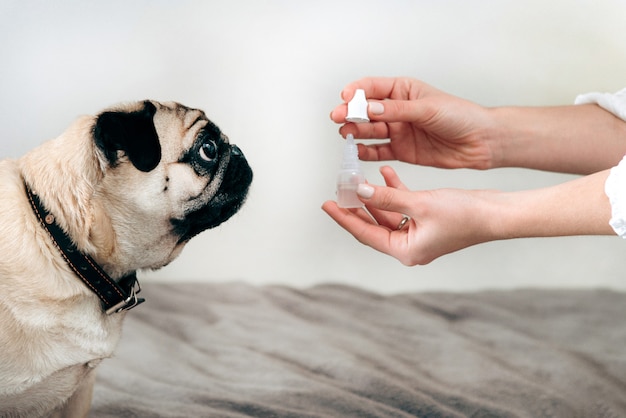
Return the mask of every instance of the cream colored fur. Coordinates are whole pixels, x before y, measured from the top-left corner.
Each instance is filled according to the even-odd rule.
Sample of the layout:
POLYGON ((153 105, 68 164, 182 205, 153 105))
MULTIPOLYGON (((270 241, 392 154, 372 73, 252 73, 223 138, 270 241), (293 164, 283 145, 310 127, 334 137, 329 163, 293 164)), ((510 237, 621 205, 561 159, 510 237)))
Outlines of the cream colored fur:
MULTIPOLYGON (((124 312, 106 316, 98 300, 70 270, 35 217, 26 197, 23 182, 27 181, 81 250, 90 255, 115 279, 135 270, 159 268, 173 260, 183 248, 170 233, 169 218, 182 214, 191 197, 201 194, 211 180, 197 175, 189 165, 179 163, 180 156, 192 145, 198 132, 207 122, 201 111, 188 109, 173 103, 159 104, 154 102, 157 106, 154 122, 162 148, 161 163, 151 172, 139 172, 120 152, 120 162, 113 170, 93 141, 92 132, 96 117, 83 116, 58 138, 45 143, 18 160, 4 160, 0 164, 0 417, 74 416, 84 416, 88 413, 96 367, 101 360, 111 356, 119 340, 124 312)), ((122 109, 131 110, 140 105, 132 104, 122 109)))

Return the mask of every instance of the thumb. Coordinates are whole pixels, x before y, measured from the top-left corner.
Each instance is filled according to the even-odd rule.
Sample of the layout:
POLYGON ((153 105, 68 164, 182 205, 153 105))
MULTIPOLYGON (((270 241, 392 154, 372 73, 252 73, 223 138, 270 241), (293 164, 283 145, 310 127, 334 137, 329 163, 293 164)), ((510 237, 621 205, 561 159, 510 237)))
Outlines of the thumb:
POLYGON ((368 106, 369 114, 374 120, 386 122, 405 122, 424 123, 432 116, 425 105, 418 100, 390 100, 378 101, 368 100, 368 106))
POLYGON ((405 190, 401 190, 391 187, 379 186, 375 186, 368 184, 359 184, 357 190, 357 194, 366 205, 376 209, 390 212, 407 213, 410 208, 410 204, 409 204, 411 196, 409 191, 405 190))

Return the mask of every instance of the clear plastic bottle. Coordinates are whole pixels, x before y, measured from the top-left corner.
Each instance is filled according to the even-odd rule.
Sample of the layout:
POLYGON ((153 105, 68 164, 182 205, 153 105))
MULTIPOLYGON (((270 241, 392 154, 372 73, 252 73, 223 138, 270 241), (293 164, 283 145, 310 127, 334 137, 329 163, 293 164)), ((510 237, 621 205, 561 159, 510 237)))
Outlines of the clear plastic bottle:
POLYGON ((360 166, 358 155, 358 148, 354 141, 353 135, 348 134, 346 138, 346 143, 344 147, 341 167, 337 179, 337 202, 339 207, 346 208, 359 208, 363 206, 356 193, 358 185, 365 182, 365 178, 360 166))

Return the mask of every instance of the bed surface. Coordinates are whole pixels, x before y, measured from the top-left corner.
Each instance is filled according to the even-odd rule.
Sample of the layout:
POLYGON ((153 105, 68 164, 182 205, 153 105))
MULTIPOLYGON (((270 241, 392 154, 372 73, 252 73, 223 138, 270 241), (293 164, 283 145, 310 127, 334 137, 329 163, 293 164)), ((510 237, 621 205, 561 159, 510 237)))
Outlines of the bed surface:
POLYGON ((325 285, 302 290, 278 286, 257 287, 239 283, 209 284, 165 284, 145 283, 145 303, 127 314, 122 339, 114 357, 101 363, 95 390, 91 417, 406 417, 413 416, 444 417, 468 416, 479 417, 626 417, 626 293, 603 290, 524 290, 469 293, 421 293, 386 296, 347 286, 325 285))

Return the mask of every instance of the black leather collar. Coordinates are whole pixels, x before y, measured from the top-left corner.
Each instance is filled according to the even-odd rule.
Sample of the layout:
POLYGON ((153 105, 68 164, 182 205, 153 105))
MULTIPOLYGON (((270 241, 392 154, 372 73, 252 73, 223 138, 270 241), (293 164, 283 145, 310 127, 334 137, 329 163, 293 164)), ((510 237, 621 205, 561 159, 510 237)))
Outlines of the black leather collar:
POLYGON ((47 211, 36 194, 24 183, 29 201, 33 210, 42 226, 46 229, 55 245, 69 266, 88 288, 98 296, 102 302, 103 308, 107 315, 131 309, 146 300, 136 296, 141 290, 135 272, 116 282, 89 256, 80 252, 68 236, 55 221, 54 215, 47 211))

